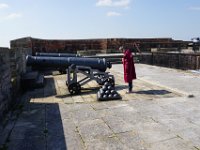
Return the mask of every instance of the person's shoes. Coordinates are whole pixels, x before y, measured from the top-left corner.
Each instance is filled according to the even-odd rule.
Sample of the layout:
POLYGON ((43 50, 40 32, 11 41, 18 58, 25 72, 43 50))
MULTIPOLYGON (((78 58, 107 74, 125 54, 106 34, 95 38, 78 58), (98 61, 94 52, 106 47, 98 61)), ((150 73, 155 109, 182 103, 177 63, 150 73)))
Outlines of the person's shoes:
POLYGON ((126 91, 126 94, 128 94, 132 93, 132 91, 126 91))

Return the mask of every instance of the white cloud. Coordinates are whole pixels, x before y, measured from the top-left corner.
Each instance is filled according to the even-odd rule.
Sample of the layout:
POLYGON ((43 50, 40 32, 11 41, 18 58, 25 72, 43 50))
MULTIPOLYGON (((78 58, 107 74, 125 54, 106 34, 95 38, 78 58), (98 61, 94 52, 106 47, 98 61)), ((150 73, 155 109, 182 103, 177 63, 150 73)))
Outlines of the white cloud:
POLYGON ((96 6, 112 6, 112 2, 113 4, 112 0, 98 0, 98 3, 97 1, 96 6))
POLYGON ((8 5, 4 3, 0 3, 0 9, 8 8, 9 6, 8 5))
POLYGON ((12 13, 8 15, 5 17, 5 19, 10 20, 18 18, 21 18, 22 16, 22 14, 18 13, 12 13))
POLYGON ((114 6, 124 7, 128 7, 130 3, 130 0, 120 0, 115 2, 114 1, 114 6))
POLYGON ((118 7, 123 7, 128 8, 130 4, 131 0, 98 0, 96 4, 96 6, 103 6, 118 7))
POLYGON ((107 15, 108 17, 117 16, 121 16, 121 14, 117 12, 115 12, 111 11, 113 12, 108 12, 107 15))
POLYGON ((193 10, 200 11, 200 6, 198 7, 191 7, 188 9, 193 10))

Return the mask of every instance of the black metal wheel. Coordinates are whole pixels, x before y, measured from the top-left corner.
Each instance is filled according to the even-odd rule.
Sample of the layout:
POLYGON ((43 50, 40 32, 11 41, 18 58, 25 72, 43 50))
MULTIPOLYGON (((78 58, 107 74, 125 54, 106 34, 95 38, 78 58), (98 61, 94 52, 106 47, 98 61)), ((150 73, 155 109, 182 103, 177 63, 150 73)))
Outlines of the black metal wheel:
POLYGON ((69 85, 68 88, 69 91, 71 95, 75 95, 80 93, 81 91, 81 87, 79 83, 73 83, 69 85))

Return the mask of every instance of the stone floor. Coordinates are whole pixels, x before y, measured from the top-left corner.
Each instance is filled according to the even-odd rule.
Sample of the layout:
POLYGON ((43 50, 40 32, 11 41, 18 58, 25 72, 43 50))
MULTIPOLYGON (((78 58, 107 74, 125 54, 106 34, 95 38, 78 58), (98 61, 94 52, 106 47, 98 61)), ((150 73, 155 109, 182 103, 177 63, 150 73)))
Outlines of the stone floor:
POLYGON ((200 82, 200 77, 193 74, 177 70, 139 64, 136 66, 138 77, 134 82, 134 93, 129 94, 125 94, 127 87, 123 80, 122 65, 114 65, 110 72, 115 76, 116 84, 116 89, 122 97, 122 100, 101 101, 97 101, 96 94, 99 87, 95 82, 91 82, 84 86, 85 90, 79 96, 73 96, 69 95, 65 83, 66 75, 51 75, 45 76, 47 85, 43 88, 30 91, 24 94, 22 98, 22 102, 19 106, 17 112, 19 112, 16 116, 10 117, 8 122, 0 134, 0 143, 9 150, 41 150, 45 149, 52 150, 63 150, 67 149, 72 150, 100 150, 121 149, 126 150, 130 149, 137 150, 200 150, 200 111, 199 107, 200 103, 199 96, 196 91, 200 82), (190 90, 190 86, 186 88, 184 82, 196 80, 193 84, 194 90, 190 90))

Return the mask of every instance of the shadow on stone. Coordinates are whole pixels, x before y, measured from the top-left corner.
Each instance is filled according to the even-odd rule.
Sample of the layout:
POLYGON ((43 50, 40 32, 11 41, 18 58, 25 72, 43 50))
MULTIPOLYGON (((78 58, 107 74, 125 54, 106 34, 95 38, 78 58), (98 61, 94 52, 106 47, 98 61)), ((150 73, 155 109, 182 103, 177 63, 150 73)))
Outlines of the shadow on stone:
POLYGON ((69 135, 65 135, 63 124, 63 121, 61 117, 61 111, 58 104, 47 104, 46 107, 46 139, 47 149, 50 150, 54 150, 58 149, 65 150, 67 149, 67 140, 66 140, 69 135))
POLYGON ((143 91, 137 91, 133 93, 140 94, 153 95, 163 95, 172 93, 166 90, 145 90, 143 91))
POLYGON ((7 142, 5 143, 9 150, 25 150, 29 149, 38 150, 55 150, 57 149, 66 150, 67 148, 66 136, 64 130, 62 117, 60 108, 58 103, 49 103, 49 101, 44 98, 51 96, 55 96, 57 94, 54 80, 51 76, 46 78, 47 81, 45 87, 38 89, 33 89, 35 90, 25 92, 21 99, 21 103, 23 106, 21 113, 17 117, 10 133, 10 135, 8 135, 7 142), (59 138, 59 143, 58 141, 59 138))
POLYGON ((119 90, 128 89, 128 85, 116 85, 115 88, 117 90, 119 90))
MULTIPOLYGON (((93 87, 89 88, 81 88, 81 93, 77 94, 81 96, 82 95, 96 94, 98 92, 99 88, 100 87, 93 87)), ((66 94, 62 95, 57 95, 54 97, 59 98, 65 98, 73 96, 77 96, 75 95, 66 94)))

